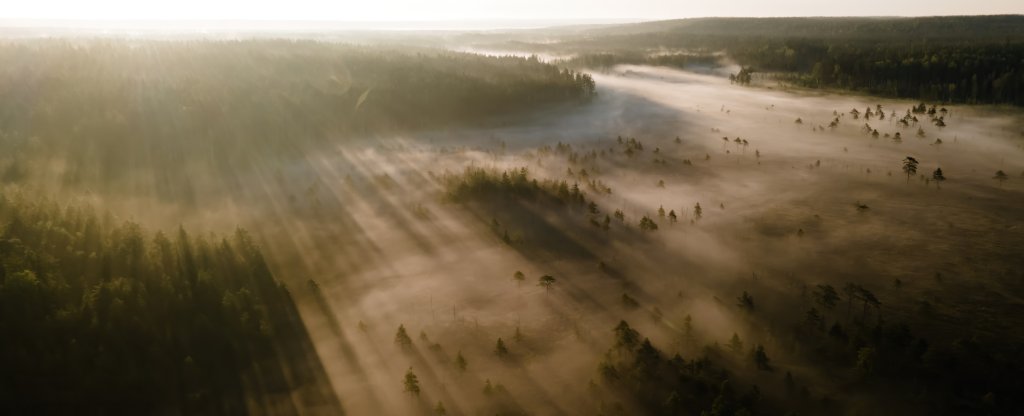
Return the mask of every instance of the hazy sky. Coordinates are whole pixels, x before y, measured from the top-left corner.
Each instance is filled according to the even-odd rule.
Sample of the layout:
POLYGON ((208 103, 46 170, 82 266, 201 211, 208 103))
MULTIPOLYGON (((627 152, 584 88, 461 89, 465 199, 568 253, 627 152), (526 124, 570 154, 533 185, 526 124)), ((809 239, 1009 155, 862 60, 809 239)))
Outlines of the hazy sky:
POLYGON ((736 0, 720 1, 698 0, 397 0, 331 1, 297 0, 281 1, 255 0, 186 0, 164 1, 129 0, 0 0, 0 18, 81 19, 228 19, 378 21, 487 19, 598 19, 623 18, 660 19, 709 16, 836 16, 840 15, 895 16, 947 15, 956 14, 1024 14, 1024 0, 900 0, 832 0, 736 0))

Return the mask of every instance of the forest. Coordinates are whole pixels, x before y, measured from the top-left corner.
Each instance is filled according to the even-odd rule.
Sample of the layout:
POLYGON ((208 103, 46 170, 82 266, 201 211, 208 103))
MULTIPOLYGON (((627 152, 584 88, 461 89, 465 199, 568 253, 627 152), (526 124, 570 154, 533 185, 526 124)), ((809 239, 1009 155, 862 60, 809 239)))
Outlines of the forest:
POLYGON ((946 103, 1000 103, 1024 105, 1024 73, 1020 70, 1024 61, 1024 42, 1006 43, 952 43, 930 42, 899 44, 876 44, 860 42, 827 42, 803 40, 791 40, 771 43, 739 42, 729 50, 731 54, 755 71, 781 72, 778 79, 806 87, 850 90, 874 95, 925 100, 946 103))
POLYGON ((496 57, 409 47, 377 48, 302 40, 205 41, 66 39, 0 41, 0 121, 0 181, 14 183, 56 175, 65 186, 101 187, 133 193, 149 187, 170 198, 190 193, 194 185, 166 172, 183 165, 194 166, 195 176, 222 177, 232 165, 241 169, 257 160, 280 160, 301 155, 305 146, 437 129, 485 125, 524 110, 584 102, 595 93, 594 82, 588 75, 521 57, 496 57), (50 169, 51 163, 62 167, 56 173, 50 169))
POLYGON ((1024 40, 1021 15, 929 18, 712 18, 512 30, 202 33, 152 34, 61 31, 53 37, 0 36, 0 414, 506 415, 1019 415, 1024 407, 1024 259, 1024 115, 1021 111, 1024 40))
POLYGON ((946 17, 890 18, 712 18, 671 20, 596 28, 570 34, 552 34, 558 42, 539 42, 524 34, 510 41, 484 37, 468 37, 466 41, 520 50, 573 54, 583 52, 567 61, 584 66, 598 68, 620 63, 682 66, 707 63, 710 52, 723 52, 749 71, 765 73, 770 79, 805 87, 855 91, 872 95, 955 103, 992 103, 1024 105, 1024 31, 1024 16, 952 16, 946 17), (666 60, 665 51, 680 51, 705 57, 691 62, 679 59, 666 60))
POLYGON ((648 55, 640 53, 620 52, 622 53, 590 53, 580 54, 558 62, 572 68, 609 69, 624 64, 661 66, 684 69, 699 66, 713 67, 719 64, 721 57, 709 53, 695 54, 677 53, 648 55))
POLYGON ((0 222, 4 223, 0 237, 0 328, 6 340, 0 344, 0 408, 7 414, 33 413, 42 414, 167 414, 240 414, 251 407, 295 411, 290 395, 300 391, 302 407, 340 410, 288 289, 272 275, 255 241, 243 230, 221 238, 192 235, 180 228, 171 233, 149 232, 137 223, 117 220, 86 205, 66 205, 17 193, 0 193, 0 222))

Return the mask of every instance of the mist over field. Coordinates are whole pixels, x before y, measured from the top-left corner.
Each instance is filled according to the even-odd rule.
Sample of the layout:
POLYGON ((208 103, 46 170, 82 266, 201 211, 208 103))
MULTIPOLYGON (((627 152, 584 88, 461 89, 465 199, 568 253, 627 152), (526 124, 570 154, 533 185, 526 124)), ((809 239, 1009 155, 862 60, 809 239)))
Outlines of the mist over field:
MULTIPOLYGON (((802 367, 800 354, 785 352, 784 341, 764 331, 765 321, 800 318, 797 304, 812 305, 806 287, 860 282, 886 301, 878 312, 894 320, 918 316, 921 302, 942 303, 941 309, 973 321, 972 336, 999 339, 1019 324, 1014 317, 971 308, 967 291, 985 292, 1019 308, 1011 293, 1019 289, 1019 260, 1012 252, 1021 245, 1019 191, 990 179, 994 167, 1019 173, 1021 145, 1019 121, 1001 114, 953 106, 947 127, 926 129, 925 138, 910 134, 900 144, 862 132, 863 124, 846 118, 834 129, 814 131, 834 118, 833 112, 881 105, 902 113, 915 103, 857 97, 817 96, 736 88, 723 79, 663 69, 628 67, 596 76, 599 97, 586 108, 493 131, 451 132, 444 149, 401 144, 392 149, 366 149, 350 158, 372 161, 352 168, 363 177, 389 176, 396 184, 382 195, 329 191, 365 201, 367 209, 347 209, 345 215, 361 219, 367 247, 337 247, 326 240, 317 245, 335 266, 345 267, 344 279, 316 279, 338 322, 326 318, 311 327, 320 350, 329 372, 340 375, 339 392, 358 413, 411 413, 401 390, 385 388, 409 365, 438 388, 430 401, 474 397, 481 386, 453 373, 448 361, 455 351, 477 360, 476 377, 500 382, 527 398, 515 405, 527 412, 574 414, 593 403, 575 383, 596 378, 594 367, 609 347, 607 331, 623 318, 664 349, 692 357, 700 349, 681 345, 684 316, 692 316, 703 342, 725 344, 735 332, 748 342, 768 345, 776 362, 802 367), (442 175, 460 175, 464 169, 514 170, 525 166, 533 176, 578 182, 598 181, 613 191, 588 193, 598 212, 544 212, 544 206, 484 203, 463 208, 445 199, 442 175), (938 186, 900 171, 902 159, 909 155, 921 160, 923 171, 962 172, 938 186), (427 337, 415 341, 413 357, 398 361, 399 349, 385 353, 397 324, 427 337), (744 316, 732 300, 746 290, 758 300, 758 315, 744 316), (517 362, 511 366, 494 359, 493 344, 498 337, 508 342, 517 362), (986 279, 991 263, 980 268, 974 256, 1005 261, 1005 279, 986 279), (642 138, 645 151, 625 156, 618 135, 642 138), (624 212, 624 221, 613 220, 608 231, 587 223, 617 210, 624 212), (526 146, 556 141, 573 150, 543 152, 526 146), (539 288, 533 278, 549 274, 559 278, 553 290, 539 288), (644 215, 654 219, 659 230, 644 233, 637 224, 644 215), (357 370, 370 362, 379 366, 378 380, 357 370), (566 158, 595 153, 593 161, 571 163, 566 158), (676 223, 658 214, 659 208, 675 211, 676 223), (522 284, 513 279, 517 270, 530 277, 522 284), (695 204, 702 204, 702 218, 695 218, 695 204), (750 145, 734 144, 735 137, 745 138, 750 145), (524 341, 509 342, 519 330, 524 341), (355 359, 336 352, 352 349, 355 359)), ((823 395, 841 397, 845 381, 823 371, 801 368, 802 377, 823 395)), ((936 319, 918 324, 918 330, 941 338, 957 332, 956 325, 936 319)), ((876 120, 872 125, 887 133, 914 131, 876 120)))
MULTIPOLYGON (((875 72, 845 69, 845 55, 819 57, 808 39, 779 36, 796 57, 782 64, 747 43, 765 29, 757 18, 731 36, 687 21, 677 28, 619 25, 483 32, 322 34, 191 38, 62 35, 0 38, 0 325, 0 408, 6 414, 198 414, 501 415, 1002 414, 1019 414, 1024 338, 1024 114, 1021 110, 1020 32, 993 44, 990 39, 1022 27, 1019 15, 966 22, 966 40, 934 54, 950 67, 915 77, 868 77, 875 72), (970 49, 991 76, 960 79, 958 53, 970 49)), ((834 22, 789 22, 781 31, 827 30, 834 22)), ((872 31, 913 22, 854 20, 872 31)))

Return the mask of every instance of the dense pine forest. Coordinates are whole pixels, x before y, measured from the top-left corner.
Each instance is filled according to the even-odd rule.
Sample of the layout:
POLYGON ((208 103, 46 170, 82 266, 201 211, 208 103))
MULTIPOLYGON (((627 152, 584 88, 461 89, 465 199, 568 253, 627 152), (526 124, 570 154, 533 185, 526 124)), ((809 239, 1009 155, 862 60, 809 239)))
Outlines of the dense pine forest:
POLYGON ((323 31, 116 32, 0 29, 0 267, 0 414, 193 415, 674 415, 706 416, 799 415, 1020 415, 1024 406, 1024 257, 1024 117, 1024 15, 926 18, 712 18, 490 31, 323 31))
POLYGON ((296 391, 302 407, 340 410, 287 288, 273 277, 257 246, 244 230, 222 238, 192 235, 183 229, 151 233, 135 223, 118 220, 84 205, 68 205, 5 192, 0 195, 0 324, 4 340, 0 345, 0 410, 7 414, 237 414, 266 411, 295 412, 292 394, 296 391))
MULTIPOLYGON (((955 103, 1001 103, 1024 106, 1024 16, 954 16, 911 18, 715 18, 672 20, 606 27, 552 35, 560 42, 540 42, 528 36, 521 36, 517 41, 497 44, 514 49, 573 54, 584 53, 568 61, 582 66, 601 67, 622 63, 680 66, 706 63, 711 52, 723 52, 753 73, 766 72, 776 79, 805 87, 850 90, 874 95, 955 103), (666 52, 688 51, 674 59, 665 59, 666 52), (648 51, 649 57, 638 56, 639 51, 648 51), (693 55, 703 55, 705 59, 693 59, 693 55)), ((494 40, 483 35, 466 39, 486 44, 494 40)))
POLYGON ((497 57, 415 48, 375 48, 309 41, 268 40, 232 41, 194 41, 45 39, 0 41, 0 139, 0 183, 18 183, 42 179, 55 181, 69 187, 88 187, 125 192, 152 190, 166 197, 179 199, 195 190, 191 179, 229 176, 235 172, 245 172, 260 161, 281 161, 301 155, 305 147, 428 130, 487 125, 506 116, 552 106, 584 102, 596 92, 590 76, 525 58, 497 57), (186 166, 191 175, 175 175, 168 172, 186 166))
POLYGON ((1024 42, 896 42, 834 42, 807 40, 787 40, 763 42, 739 42, 730 49, 732 55, 755 71, 781 72, 779 79, 807 87, 844 89, 881 96, 909 98, 948 103, 1005 103, 1024 106, 1024 42))

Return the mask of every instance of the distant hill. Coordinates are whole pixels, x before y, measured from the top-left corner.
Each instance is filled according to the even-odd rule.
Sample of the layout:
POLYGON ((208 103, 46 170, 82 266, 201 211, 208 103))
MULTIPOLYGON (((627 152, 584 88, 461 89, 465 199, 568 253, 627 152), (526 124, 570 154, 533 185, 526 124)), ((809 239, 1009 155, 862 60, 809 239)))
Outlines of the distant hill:
POLYGON ((736 36, 794 38, 871 39, 893 38, 922 39, 954 39, 959 40, 982 39, 1024 39, 1024 15, 996 15, 992 16, 886 17, 796 17, 774 18, 700 18, 657 21, 599 27, 583 32, 587 36, 668 33, 675 35, 713 36, 736 36))

